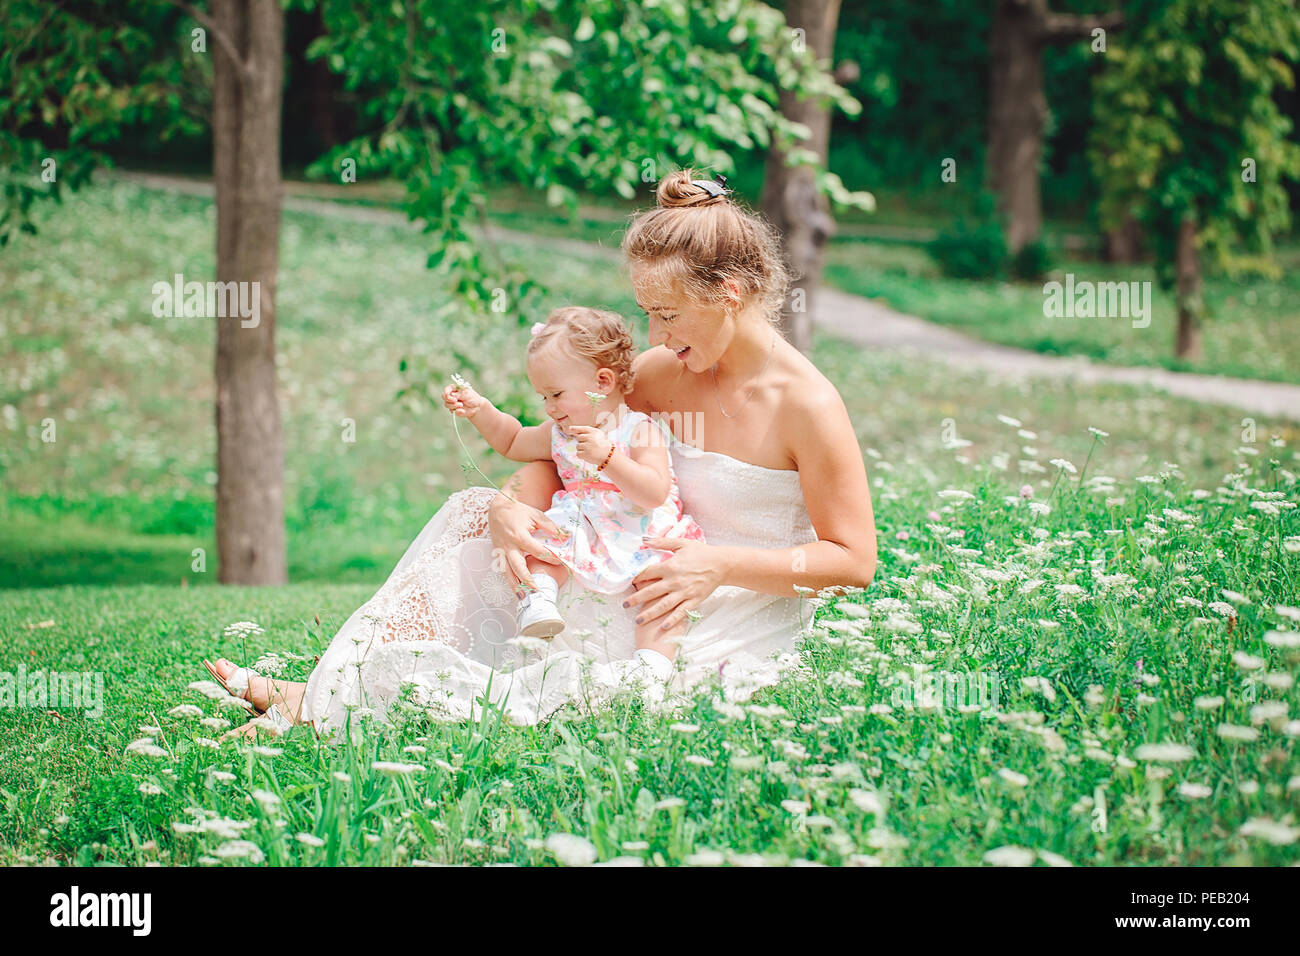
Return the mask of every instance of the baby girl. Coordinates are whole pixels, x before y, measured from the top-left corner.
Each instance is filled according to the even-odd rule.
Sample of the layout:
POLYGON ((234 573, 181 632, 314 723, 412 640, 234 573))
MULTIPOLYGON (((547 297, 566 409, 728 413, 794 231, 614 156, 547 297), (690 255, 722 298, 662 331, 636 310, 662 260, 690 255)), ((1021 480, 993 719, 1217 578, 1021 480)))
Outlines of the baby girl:
MULTIPOLYGON (((554 460, 564 488, 555 494, 547 516, 568 535, 562 540, 537 530, 534 535, 563 565, 556 567, 529 555, 526 562, 536 587, 521 599, 518 625, 523 636, 550 638, 566 627, 556 605, 559 587, 571 577, 590 591, 614 595, 629 590, 633 579, 648 565, 671 556, 671 551, 646 547, 646 538, 681 538, 704 541, 703 529, 683 511, 663 429, 647 415, 626 408, 625 397, 632 385, 633 341, 621 318, 614 313, 583 307, 562 307, 552 312, 544 323, 535 323, 526 356, 529 381, 543 399, 550 422, 528 428, 462 383, 444 389, 445 407, 470 421, 497 452, 514 461, 554 460)), ((686 631, 684 622, 665 632, 655 621, 635 627, 636 659, 662 682, 670 678, 678 639, 686 631)))

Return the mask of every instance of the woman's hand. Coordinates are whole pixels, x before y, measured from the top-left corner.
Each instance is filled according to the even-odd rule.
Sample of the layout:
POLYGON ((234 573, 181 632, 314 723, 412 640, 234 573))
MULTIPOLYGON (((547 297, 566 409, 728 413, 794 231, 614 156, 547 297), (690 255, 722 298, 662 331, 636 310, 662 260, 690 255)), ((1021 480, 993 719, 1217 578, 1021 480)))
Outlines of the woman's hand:
POLYGON ((726 549, 686 539, 647 538, 645 544, 650 547, 674 551, 673 556, 644 569, 632 582, 637 591, 625 600, 624 606, 639 608, 636 622, 656 625, 665 631, 685 620, 689 611, 696 610, 725 580, 727 565, 726 549))
POLYGON ((559 565, 563 563, 533 537, 532 532, 538 528, 559 538, 568 536, 545 513, 529 505, 499 494, 489 507, 488 522, 493 548, 494 566, 508 577, 513 588, 518 589, 521 583, 533 584, 525 560, 525 554, 529 554, 546 563, 559 565))

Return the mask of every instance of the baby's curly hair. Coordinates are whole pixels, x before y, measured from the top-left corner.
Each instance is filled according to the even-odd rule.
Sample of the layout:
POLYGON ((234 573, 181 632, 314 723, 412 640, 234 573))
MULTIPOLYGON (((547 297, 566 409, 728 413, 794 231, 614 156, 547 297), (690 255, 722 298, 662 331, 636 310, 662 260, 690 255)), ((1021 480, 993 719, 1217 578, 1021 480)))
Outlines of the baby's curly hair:
POLYGON ((608 367, 616 374, 616 388, 625 395, 631 390, 634 378, 632 363, 636 355, 636 349, 631 335, 622 317, 611 311, 578 306, 564 306, 554 310, 547 316, 544 326, 530 341, 527 351, 529 358, 550 342, 560 344, 573 353, 594 363, 597 368, 608 367))

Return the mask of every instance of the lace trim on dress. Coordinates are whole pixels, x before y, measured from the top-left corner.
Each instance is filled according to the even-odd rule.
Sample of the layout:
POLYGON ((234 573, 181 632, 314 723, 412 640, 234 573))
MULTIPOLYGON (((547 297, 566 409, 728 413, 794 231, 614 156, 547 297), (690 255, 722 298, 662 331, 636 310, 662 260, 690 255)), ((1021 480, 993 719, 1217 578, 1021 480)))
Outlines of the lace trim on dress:
MULTIPOLYGON (((459 623, 462 601, 458 587, 450 586, 447 566, 440 560, 448 551, 466 540, 488 536, 488 507, 497 494, 495 488, 471 487, 450 495, 446 506, 450 511, 445 529, 435 540, 425 543, 417 541, 411 550, 419 549, 412 561, 402 563, 364 607, 364 616, 374 624, 373 637, 382 643, 401 641, 433 641, 462 649, 467 647, 471 636, 469 630, 459 623)), ((497 572, 500 582, 485 582, 486 586, 506 586, 504 576, 497 572)))

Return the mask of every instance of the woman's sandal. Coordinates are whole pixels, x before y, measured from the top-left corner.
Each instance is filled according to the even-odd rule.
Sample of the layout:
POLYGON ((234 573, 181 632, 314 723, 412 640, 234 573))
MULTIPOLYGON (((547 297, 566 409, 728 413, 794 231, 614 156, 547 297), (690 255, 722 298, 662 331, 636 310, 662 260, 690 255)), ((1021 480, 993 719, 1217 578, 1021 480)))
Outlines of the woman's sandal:
POLYGON ((204 659, 202 663, 215 681, 234 697, 248 701, 256 715, 261 716, 264 711, 256 707, 248 696, 250 677, 261 676, 251 669, 242 667, 231 673, 228 678, 224 678, 220 675, 211 661, 204 659))
MULTIPOLYGON (((251 705, 256 717, 250 723, 256 727, 267 730, 277 736, 287 731, 295 723, 284 716, 277 705, 273 704, 265 711, 258 709, 247 696, 250 679, 255 676, 263 676, 248 668, 238 668, 225 679, 220 675, 211 661, 204 659, 202 663, 217 683, 233 696, 246 701, 251 705)), ((242 727, 229 732, 221 737, 220 742, 237 735, 242 727)))

